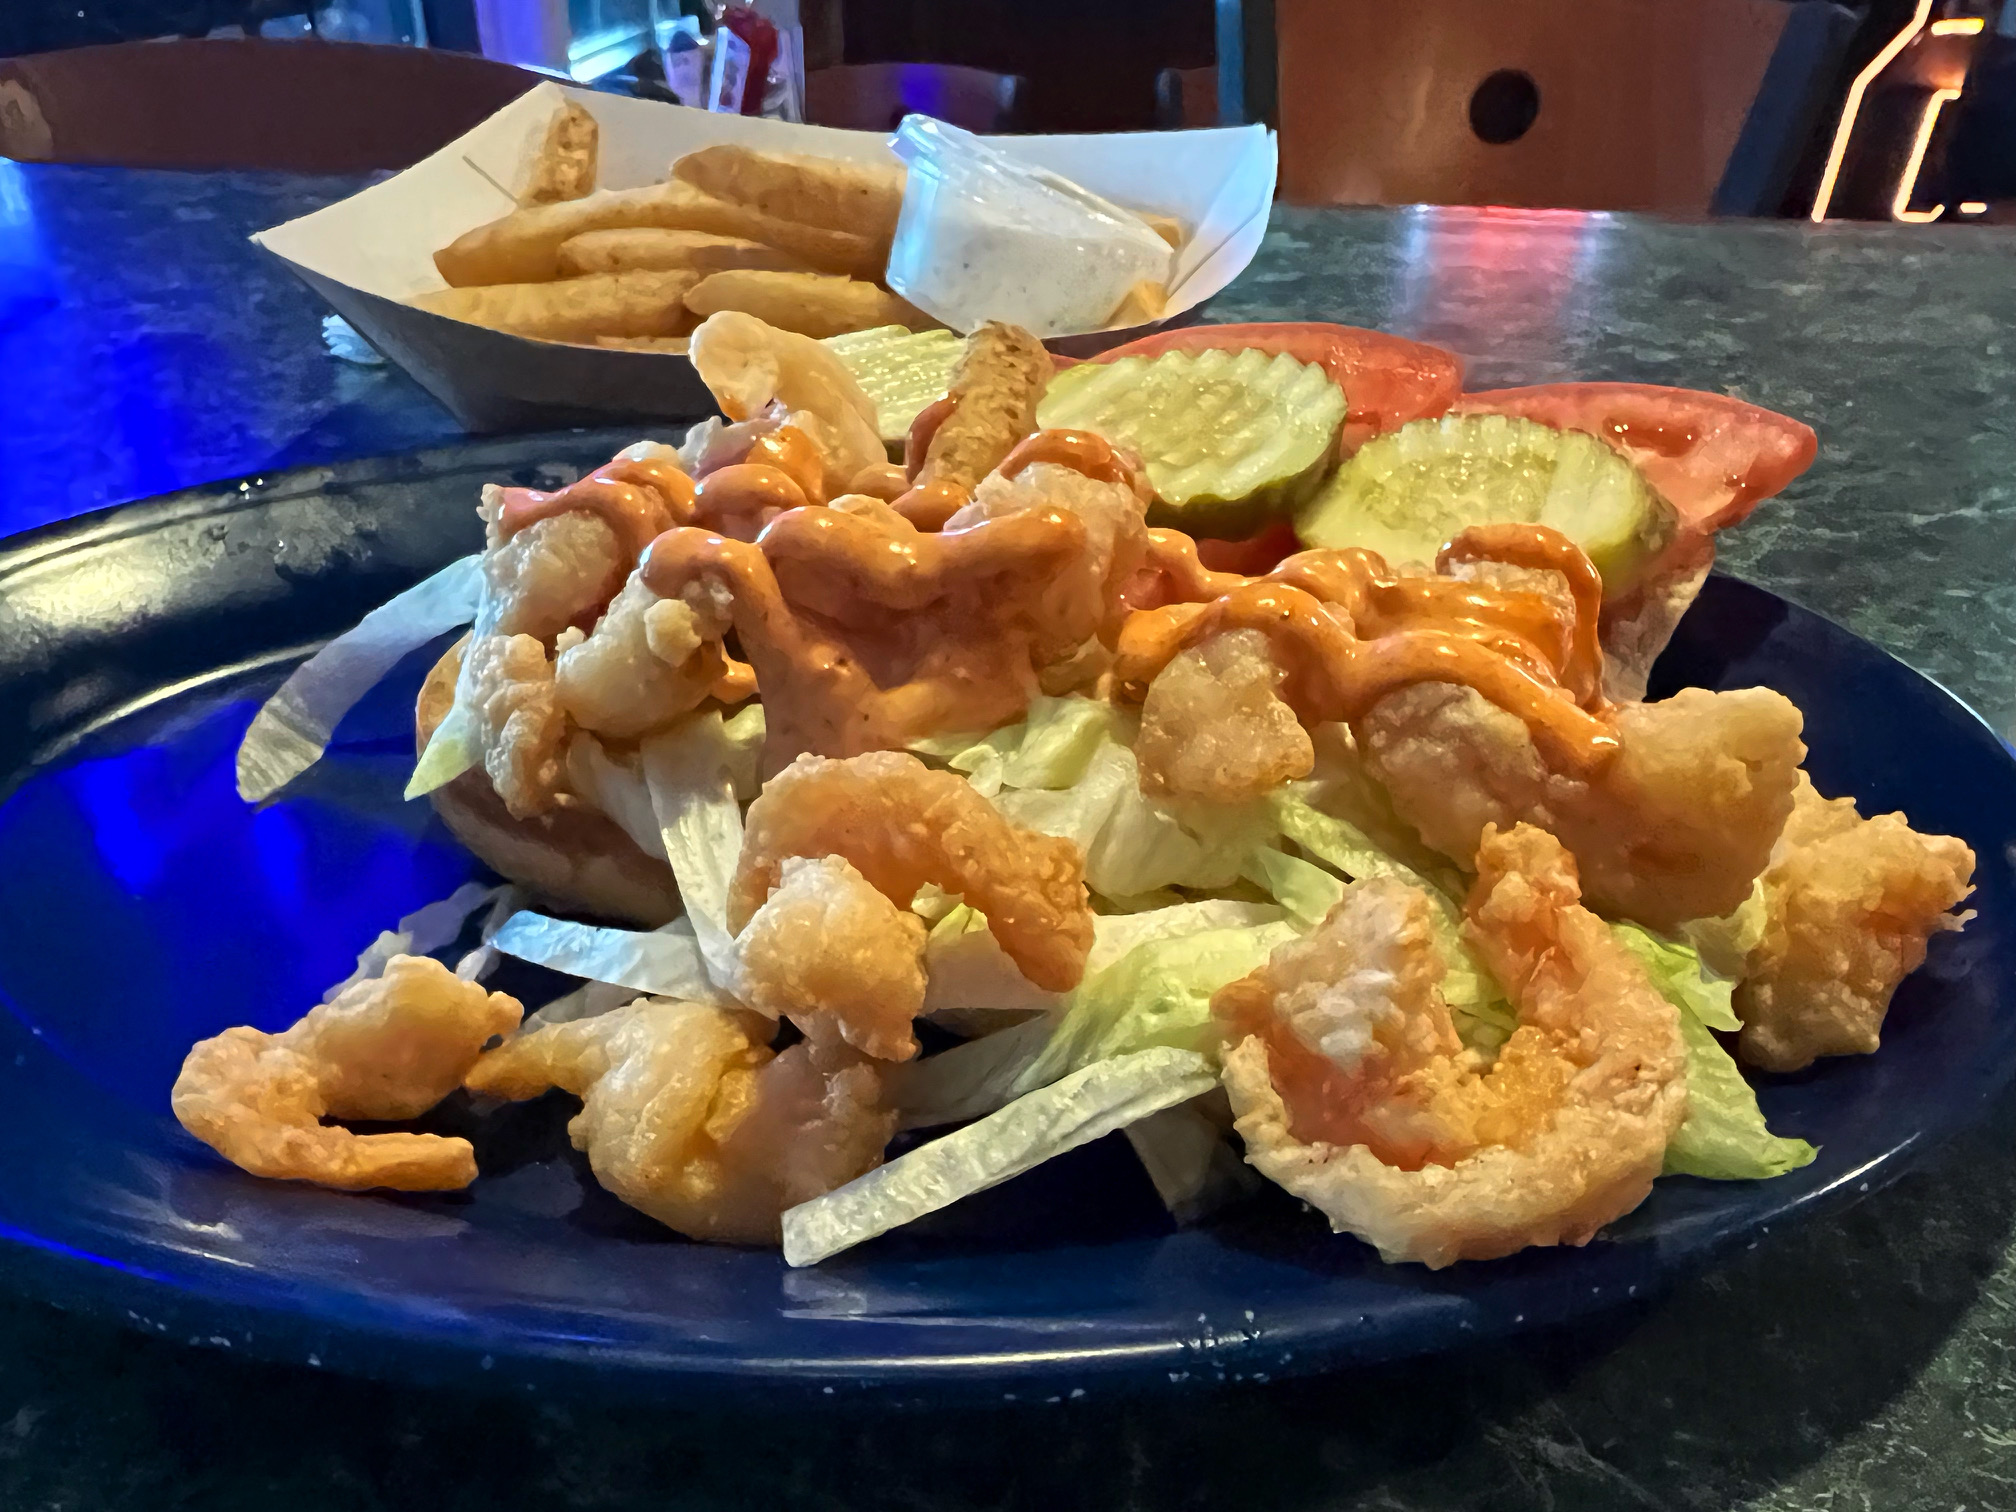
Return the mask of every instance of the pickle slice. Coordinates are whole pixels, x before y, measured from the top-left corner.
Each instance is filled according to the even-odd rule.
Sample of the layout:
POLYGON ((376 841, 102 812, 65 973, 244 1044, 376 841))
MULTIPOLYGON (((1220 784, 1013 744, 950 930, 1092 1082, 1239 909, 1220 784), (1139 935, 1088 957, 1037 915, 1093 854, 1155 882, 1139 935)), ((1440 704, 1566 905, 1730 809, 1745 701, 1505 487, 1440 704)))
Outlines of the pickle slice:
POLYGON ((838 355, 876 407, 878 432, 885 444, 900 447, 918 413, 947 392, 953 371, 963 350, 963 339, 949 330, 938 329, 914 333, 900 326, 887 326, 826 338, 824 343, 838 355))
POLYGON ((1674 509, 1626 458, 1595 437, 1505 415, 1468 415, 1416 421, 1365 443, 1298 515, 1296 532, 1308 546, 1371 548, 1393 563, 1431 563, 1444 542, 1471 525, 1511 522, 1537 523, 1558 529, 1584 549, 1603 576, 1607 596, 1625 593, 1672 539, 1678 525, 1674 509))
POLYGON ((1320 366, 1252 348, 1171 352, 1075 366, 1057 374, 1038 407, 1040 425, 1091 431, 1139 453, 1157 497, 1149 511, 1149 523, 1199 535, 1241 540, 1303 503, 1319 486, 1334 457, 1336 437, 1346 411, 1345 394, 1320 366))

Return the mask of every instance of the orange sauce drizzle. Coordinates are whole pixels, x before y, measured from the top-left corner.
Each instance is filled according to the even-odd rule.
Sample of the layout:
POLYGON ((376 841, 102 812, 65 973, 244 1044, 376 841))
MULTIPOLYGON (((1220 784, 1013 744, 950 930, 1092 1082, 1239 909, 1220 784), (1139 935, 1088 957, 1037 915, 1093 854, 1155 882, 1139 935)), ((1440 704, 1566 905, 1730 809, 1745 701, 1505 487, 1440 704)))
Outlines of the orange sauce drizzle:
POLYGON ((765 465, 777 469, 797 483, 806 503, 826 504, 824 460, 820 448, 805 432, 792 425, 785 425, 757 440, 744 459, 745 464, 765 465))
POLYGON ((1039 431, 1025 438, 1012 449, 997 470, 1004 478, 1013 478, 1029 466, 1046 463, 1066 467, 1094 480, 1133 488, 1135 481, 1135 472, 1106 439, 1091 432, 1058 429, 1039 431))
POLYGON ((911 487, 909 477, 899 465, 886 462, 874 462, 864 467, 848 482, 846 493, 867 496, 893 503, 911 487))
POLYGON ((1600 697, 1603 664, 1599 635, 1603 593, 1602 577, 1588 556, 1564 535, 1546 528, 1522 524, 1495 524, 1472 527, 1443 546, 1436 560, 1437 571, 1446 571, 1450 566, 1488 560, 1537 571, 1553 571, 1565 577, 1576 608, 1569 649, 1561 670, 1561 681, 1578 703, 1591 707, 1600 697))
POLYGON ((1140 691, 1180 650, 1225 630, 1248 628, 1266 632, 1288 677, 1283 696, 1310 723, 1356 719, 1386 694, 1416 682, 1435 681, 1465 685, 1522 720, 1557 761, 1574 771, 1592 771, 1614 755, 1619 742, 1602 717, 1583 704, 1600 705, 1600 648, 1594 645, 1595 616, 1586 609, 1590 567, 1576 567, 1564 553, 1582 554, 1557 533, 1535 526, 1502 526, 1474 539, 1467 533, 1444 551, 1450 560, 1507 559, 1567 572, 1578 608, 1570 625, 1543 596, 1451 580, 1395 577, 1376 553, 1359 550, 1305 552, 1289 558, 1265 578, 1249 580, 1207 570, 1197 561, 1194 545, 1170 532, 1151 532, 1151 566, 1161 574, 1163 591, 1187 600, 1134 612, 1122 629, 1115 672, 1123 685, 1140 691))
POLYGON ((949 393, 925 407, 915 418, 907 433, 903 466, 907 476, 914 481, 924 465, 931 445, 939 429, 958 406, 958 396, 949 393))
POLYGON ((633 560, 659 532, 692 518, 695 494, 694 481, 667 458, 617 458, 572 484, 551 492, 516 488, 503 490, 503 503, 498 522, 500 539, 507 540, 539 521, 574 511, 593 514, 608 524, 633 560))
POLYGON ((892 507, 920 531, 931 532, 941 531, 947 520, 970 501, 970 496, 956 483, 946 480, 913 486, 892 501, 892 507))

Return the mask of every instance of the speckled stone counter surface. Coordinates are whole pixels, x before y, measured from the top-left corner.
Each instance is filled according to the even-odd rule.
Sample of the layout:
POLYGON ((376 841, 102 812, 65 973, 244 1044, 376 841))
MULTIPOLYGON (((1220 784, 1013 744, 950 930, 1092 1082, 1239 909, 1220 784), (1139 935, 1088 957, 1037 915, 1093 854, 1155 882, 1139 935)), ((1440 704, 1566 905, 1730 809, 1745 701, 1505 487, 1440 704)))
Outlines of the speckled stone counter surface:
MULTIPOLYGON (((289 1512, 485 1509, 1175 1507, 1445 1509, 1940 1509, 2016 1508, 2016 1099, 1984 1126, 1846 1214, 1779 1233, 1667 1295, 1578 1330, 1341 1378, 1147 1399, 939 1415, 731 1417, 417 1392, 187 1350, 24 1303, 0 1301, 0 1508, 70 1512, 277 1508, 289 1512)), ((1449 345, 1470 360, 1472 386, 1604 377, 1719 388, 1811 420, 1824 444, 1814 471, 1725 543, 1724 564, 1848 624, 1946 683, 2007 734, 2016 713, 2016 240, 1983 228, 1673 225, 1626 217, 1452 211, 1282 212, 1255 265, 1211 307, 1217 320, 1336 318, 1449 345)), ((285 465, 440 444, 453 423, 398 373, 336 362, 319 341, 320 307, 242 235, 348 193, 358 182, 30 168, 0 162, 0 530, 18 530, 126 497, 285 465)))

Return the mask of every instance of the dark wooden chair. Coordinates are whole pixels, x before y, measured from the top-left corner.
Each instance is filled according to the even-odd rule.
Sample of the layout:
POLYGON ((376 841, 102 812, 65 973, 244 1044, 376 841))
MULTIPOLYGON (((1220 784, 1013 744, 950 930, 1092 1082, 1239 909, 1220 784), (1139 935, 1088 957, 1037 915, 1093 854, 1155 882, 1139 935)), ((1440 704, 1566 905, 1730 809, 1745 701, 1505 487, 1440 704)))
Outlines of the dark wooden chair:
POLYGON ((867 130, 893 130, 905 114, 925 114, 975 132, 996 133, 1017 130, 1019 103, 1026 83, 1020 76, 949 64, 867 63, 840 65, 808 72, 805 81, 806 115, 812 124, 867 130))
MULTIPOLYGON (((1419 202, 1737 214, 1776 214, 1803 146, 1812 139, 1854 24, 1853 14, 1824 0, 1574 0, 1408 0, 1271 0, 1283 199, 1308 204, 1419 202)), ((1242 93, 1248 101, 1266 94, 1248 75, 1242 93)))
POLYGON ((1164 130, 1209 127, 1220 125, 1218 98, 1218 70, 1214 67, 1185 69, 1173 68, 1161 70, 1156 79, 1156 126, 1164 130))
POLYGON ((187 169, 269 169, 310 173, 342 173, 409 166, 453 139, 543 80, 539 74, 477 56, 415 48, 312 41, 219 40, 111 44, 0 60, 0 155, 21 160, 187 169))

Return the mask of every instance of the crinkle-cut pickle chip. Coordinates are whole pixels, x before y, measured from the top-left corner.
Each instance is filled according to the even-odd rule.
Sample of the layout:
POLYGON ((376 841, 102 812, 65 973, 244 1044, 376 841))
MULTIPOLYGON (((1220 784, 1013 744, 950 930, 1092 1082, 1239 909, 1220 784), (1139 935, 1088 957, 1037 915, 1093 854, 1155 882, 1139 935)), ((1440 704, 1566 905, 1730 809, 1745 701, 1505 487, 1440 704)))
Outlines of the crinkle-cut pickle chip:
POLYGON ((963 350, 963 340, 952 331, 940 329, 914 333, 900 326, 886 326, 826 338, 824 343, 838 355, 876 408, 878 432, 886 445, 901 446, 917 414, 948 391, 952 374, 963 350))
POLYGON ((1321 366, 1252 348, 1171 352, 1075 366, 1057 375, 1038 406, 1041 426, 1092 431, 1140 453, 1158 500, 1149 509, 1149 523, 1198 535, 1237 539, 1252 535, 1295 508, 1317 489, 1334 456, 1336 436, 1346 413, 1346 396, 1321 366))
POLYGON ((1628 591, 1671 541, 1678 526, 1675 511, 1628 460, 1596 437, 1505 415, 1475 415, 1416 421, 1366 442, 1297 516, 1296 532, 1309 546, 1370 548, 1394 563, 1432 563, 1441 545, 1471 525, 1529 521, 1556 528, 1580 545, 1602 574, 1609 597, 1628 591))

